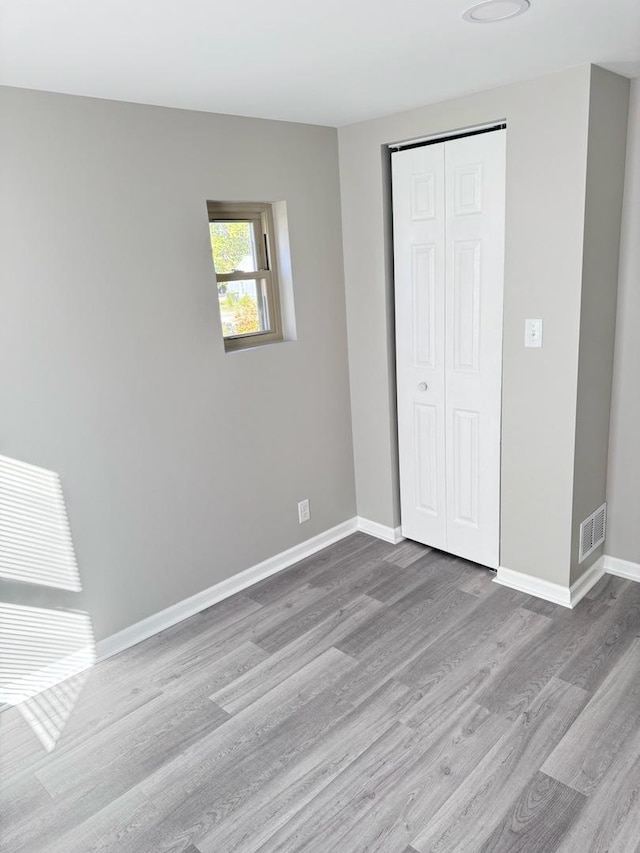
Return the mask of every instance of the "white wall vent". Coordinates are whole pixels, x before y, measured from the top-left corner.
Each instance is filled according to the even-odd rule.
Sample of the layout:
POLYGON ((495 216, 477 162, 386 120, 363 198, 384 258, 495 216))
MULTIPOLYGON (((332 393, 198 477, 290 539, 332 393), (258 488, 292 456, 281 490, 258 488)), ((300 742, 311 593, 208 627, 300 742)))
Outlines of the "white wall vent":
POLYGON ((580 526, 580 535, 579 562, 583 561, 598 547, 604 542, 606 533, 606 513, 607 505, 605 503, 585 519, 580 526))

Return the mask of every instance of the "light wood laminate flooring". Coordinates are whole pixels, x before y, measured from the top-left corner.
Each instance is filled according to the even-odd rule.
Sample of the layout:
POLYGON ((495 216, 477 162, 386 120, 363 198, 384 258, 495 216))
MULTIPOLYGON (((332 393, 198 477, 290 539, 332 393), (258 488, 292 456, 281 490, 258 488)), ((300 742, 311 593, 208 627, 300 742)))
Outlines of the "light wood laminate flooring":
POLYGON ((492 583, 489 571, 409 541, 394 547, 357 533, 289 569, 210 608, 1 716, 1 850, 11 853, 374 853, 640 853, 640 584, 606 576, 572 612, 492 583))

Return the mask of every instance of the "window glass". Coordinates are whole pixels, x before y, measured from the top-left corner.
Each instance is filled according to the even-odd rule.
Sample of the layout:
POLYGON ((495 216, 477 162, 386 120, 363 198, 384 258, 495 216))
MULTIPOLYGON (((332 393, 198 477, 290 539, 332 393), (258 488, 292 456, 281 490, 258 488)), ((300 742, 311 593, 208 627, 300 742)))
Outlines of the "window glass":
POLYGON ((266 332, 270 330, 265 283, 265 279, 247 279, 227 282, 223 285, 219 285, 219 299, 223 333, 225 337, 266 332))
POLYGON ((236 271, 253 271, 260 268, 256 254, 254 222, 238 221, 217 221, 210 223, 211 246, 216 274, 227 274, 236 271))

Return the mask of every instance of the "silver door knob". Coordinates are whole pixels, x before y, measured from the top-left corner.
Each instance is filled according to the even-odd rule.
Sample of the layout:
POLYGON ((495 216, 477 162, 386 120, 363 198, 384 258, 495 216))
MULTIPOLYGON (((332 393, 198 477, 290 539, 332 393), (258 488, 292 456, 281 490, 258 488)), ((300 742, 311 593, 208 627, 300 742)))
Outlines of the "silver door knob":
POLYGON ((424 392, 428 390, 428 386, 426 382, 420 382, 418 385, 418 390, 422 392, 424 392))

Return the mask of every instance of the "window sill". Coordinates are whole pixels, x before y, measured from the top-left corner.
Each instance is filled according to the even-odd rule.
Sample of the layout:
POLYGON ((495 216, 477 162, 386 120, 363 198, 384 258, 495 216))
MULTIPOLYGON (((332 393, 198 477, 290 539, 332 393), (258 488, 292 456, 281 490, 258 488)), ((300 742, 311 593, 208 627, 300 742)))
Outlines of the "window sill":
POLYGON ((250 350, 261 349, 276 344, 286 343, 288 340, 280 336, 275 337, 273 336, 257 339, 249 335, 247 338, 228 338, 224 339, 224 345, 225 353, 245 352, 250 350))

